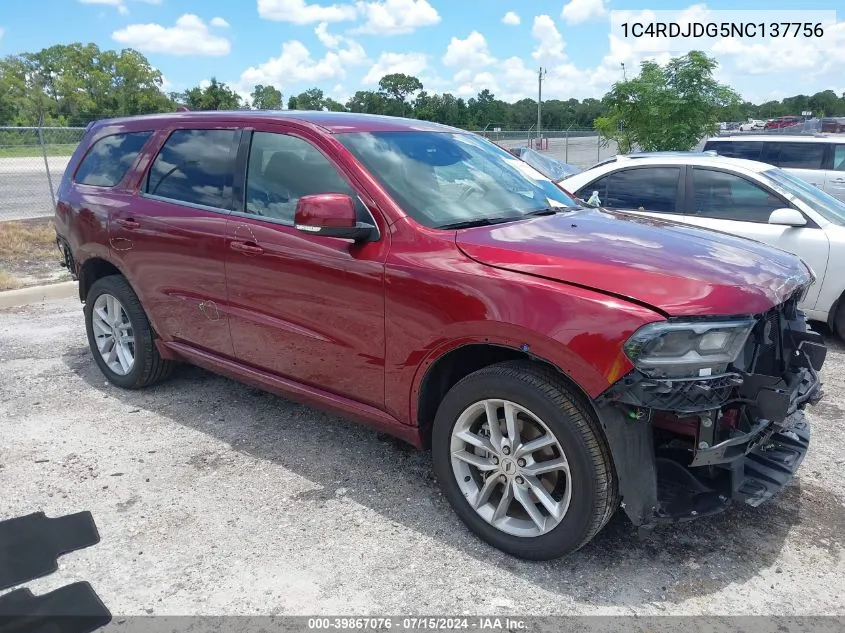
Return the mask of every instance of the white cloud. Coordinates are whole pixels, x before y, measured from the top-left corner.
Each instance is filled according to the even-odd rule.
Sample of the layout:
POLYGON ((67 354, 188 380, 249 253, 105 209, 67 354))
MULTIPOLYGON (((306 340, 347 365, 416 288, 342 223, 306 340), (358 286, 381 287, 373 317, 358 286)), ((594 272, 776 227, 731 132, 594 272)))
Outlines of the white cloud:
POLYGON ((325 26, 321 24, 315 30, 318 36, 330 50, 321 59, 315 59, 306 46, 297 40, 285 42, 278 57, 272 57, 262 64, 247 69, 242 73, 238 85, 243 89, 250 88, 261 83, 274 85, 281 89, 292 84, 306 83, 312 86, 319 83, 345 78, 348 67, 365 63, 367 59, 364 50, 358 43, 341 36, 333 36, 326 31, 325 26))
POLYGON ((356 7, 351 4, 333 4, 329 5, 313 4, 308 4, 306 0, 258 0, 257 6, 260 17, 269 20, 287 22, 301 25, 319 22, 337 22, 356 19, 357 13, 356 7))
POLYGON ((1 26, 0 29, 0 38, 1 40, 3 36, 5 32, 5 31, 1 26))
POLYGON ((489 52, 486 40, 482 34, 477 31, 472 31, 467 38, 462 40, 453 36, 442 59, 445 66, 458 66, 466 68, 476 68, 494 63, 495 59, 489 52))
POLYGON ((565 58, 563 50, 565 46, 564 40, 551 17, 547 15, 541 15, 535 17, 532 29, 532 36, 539 41, 537 48, 532 52, 532 58, 542 61, 550 61, 561 60, 565 58))
POLYGON ((607 13, 607 0, 571 0, 562 8, 561 16, 568 24, 578 24, 589 20, 604 17, 607 13))
POLYGON ((428 59, 426 55, 422 53, 397 53, 387 52, 381 54, 378 60, 370 69, 361 82, 366 85, 371 85, 376 84, 384 75, 396 73, 402 73, 410 75, 419 76, 426 68, 428 64, 428 59))
POLYGON ((512 11, 508 11, 502 18, 501 22, 507 25, 519 25, 521 22, 520 16, 516 13, 512 11))
POLYGON ((442 20, 436 9, 426 0, 380 0, 382 1, 366 2, 360 1, 356 3, 357 10, 365 17, 365 23, 353 32, 379 35, 393 35, 410 33, 418 28, 438 24, 442 20))
POLYGON ((210 22, 211 27, 224 28, 229 28, 229 24, 224 18, 220 17, 214 17, 210 22))
POLYGON ((193 55, 220 56, 228 54, 231 49, 229 40, 211 32, 205 22, 195 14, 184 14, 178 19, 173 27, 166 27, 155 23, 130 25, 113 33, 112 38, 118 42, 148 53, 162 53, 176 55, 193 55))

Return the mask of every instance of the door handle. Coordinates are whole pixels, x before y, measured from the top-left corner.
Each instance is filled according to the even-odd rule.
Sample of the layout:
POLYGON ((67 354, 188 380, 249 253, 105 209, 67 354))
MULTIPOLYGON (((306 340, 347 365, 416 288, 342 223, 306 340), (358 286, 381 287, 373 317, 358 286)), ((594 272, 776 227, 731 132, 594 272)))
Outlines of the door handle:
POLYGON ((126 219, 118 219, 117 223, 124 228, 130 230, 140 228, 140 223, 132 218, 126 219))
POLYGON ((264 253, 264 249, 253 242, 233 241, 230 244, 231 249, 247 254, 254 255, 259 255, 264 253))
POLYGON ((831 182, 841 183, 845 183, 845 178, 835 178, 831 180, 833 181, 831 182))

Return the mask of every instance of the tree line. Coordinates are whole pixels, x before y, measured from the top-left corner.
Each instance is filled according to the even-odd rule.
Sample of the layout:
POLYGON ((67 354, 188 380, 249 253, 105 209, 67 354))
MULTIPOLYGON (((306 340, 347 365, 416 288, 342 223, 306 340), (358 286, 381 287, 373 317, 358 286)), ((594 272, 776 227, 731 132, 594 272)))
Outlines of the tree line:
MULTIPOLYGON (((106 117, 172 111, 183 105, 192 110, 274 109, 327 110, 406 116, 471 129, 500 128, 527 129, 537 123, 537 102, 530 97, 507 103, 485 89, 468 99, 448 93, 428 92, 418 77, 399 73, 383 76, 376 90, 358 90, 343 104, 316 87, 286 97, 276 85, 257 85, 248 99, 244 99, 230 86, 214 78, 181 93, 164 91, 162 74, 140 53, 132 49, 102 50, 93 43, 49 46, 41 51, 8 56, 0 60, 0 126, 29 126, 34 125, 75 126, 106 117)), ((685 56, 686 61, 661 76, 661 67, 646 61, 639 76, 617 84, 601 99, 544 99, 542 106, 543 129, 589 129, 604 126, 609 135, 632 125, 635 117, 646 125, 667 127, 667 121, 705 117, 710 125, 715 121, 742 121, 750 118, 763 119, 812 111, 818 116, 845 116, 845 93, 838 95, 831 90, 758 104, 741 101, 729 87, 708 83, 706 96, 696 74, 706 71, 708 78, 716 62, 700 53, 698 58, 685 56), (636 95, 646 98, 652 109, 632 109, 625 103, 636 95), (666 85, 666 77, 674 77, 675 85, 666 85), (656 112, 671 102, 671 109, 656 112)))

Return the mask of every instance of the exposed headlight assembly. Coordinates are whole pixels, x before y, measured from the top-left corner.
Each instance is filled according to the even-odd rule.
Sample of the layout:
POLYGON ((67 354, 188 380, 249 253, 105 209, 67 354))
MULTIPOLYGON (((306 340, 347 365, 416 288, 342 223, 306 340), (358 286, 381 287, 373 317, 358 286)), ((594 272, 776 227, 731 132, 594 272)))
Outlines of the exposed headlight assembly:
MULTIPOLYGON (((625 353, 638 368, 651 373, 655 370, 662 370, 666 373, 675 375, 713 368, 722 368, 733 362, 741 352, 756 321, 752 319, 740 320, 700 321, 673 321, 653 323, 642 327, 634 333, 624 346, 625 353)), ((699 375, 709 375, 702 371, 699 375)))

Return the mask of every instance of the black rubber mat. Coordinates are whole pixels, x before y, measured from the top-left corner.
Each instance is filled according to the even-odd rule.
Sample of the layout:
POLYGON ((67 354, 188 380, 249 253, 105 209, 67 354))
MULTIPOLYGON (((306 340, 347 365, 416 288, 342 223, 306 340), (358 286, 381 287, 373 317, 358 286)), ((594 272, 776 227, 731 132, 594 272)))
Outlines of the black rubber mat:
POLYGON ((88 582, 77 582, 37 597, 28 589, 18 589, 0 597, 0 633, 89 633, 111 622, 111 615, 88 582))
POLYGON ((94 545, 99 542, 99 535, 91 513, 86 511, 62 517, 49 518, 42 512, 32 514, 0 522, 0 590, 5 589, 50 574, 58 569, 57 557, 62 554, 94 545))

